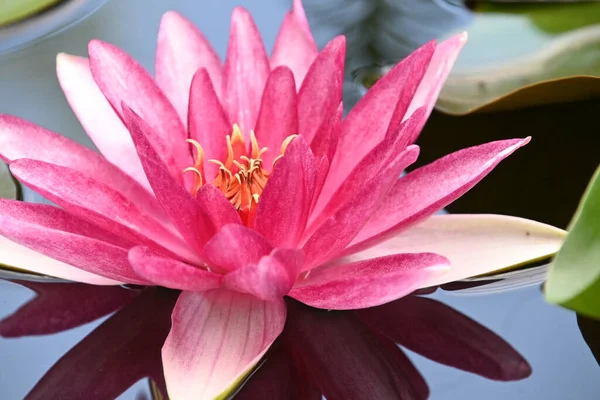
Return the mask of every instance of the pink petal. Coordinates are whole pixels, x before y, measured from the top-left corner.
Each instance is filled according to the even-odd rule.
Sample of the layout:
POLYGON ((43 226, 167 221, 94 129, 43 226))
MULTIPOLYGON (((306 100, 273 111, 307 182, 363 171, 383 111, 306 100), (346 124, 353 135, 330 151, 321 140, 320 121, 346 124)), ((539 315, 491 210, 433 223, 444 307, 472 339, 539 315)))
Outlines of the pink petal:
POLYGON ((87 177, 72 169, 39 161, 25 159, 21 159, 11 163, 11 172, 22 182, 51 201, 73 214, 89 221, 103 229, 130 242, 143 243, 154 248, 168 247, 178 251, 185 251, 181 239, 157 221, 143 209, 134 204, 123 194, 108 186, 103 183, 87 177))
POLYGON ((287 300, 288 316, 285 332, 282 337, 289 355, 288 359, 308 372, 308 380, 318 385, 327 399, 336 400, 391 399, 424 400, 428 398, 428 388, 423 378, 402 351, 390 340, 376 333, 363 324, 350 312, 325 311, 312 309, 292 300, 287 300))
POLYGON ((256 125, 255 131, 258 142, 261 147, 265 147, 269 150, 262 157, 264 165, 268 168, 272 165, 273 161, 279 154, 280 148, 283 142, 288 136, 298 133, 298 122, 296 92, 293 75, 287 67, 282 66, 273 70, 270 74, 266 84, 256 125))
MULTIPOLYGON (((424 106, 426 109, 426 116, 429 116, 437 100, 439 94, 459 54, 467 39, 466 32, 454 36, 437 45, 434 54, 418 89, 405 115, 405 118, 409 117, 418 108, 424 106)), ((420 133, 422 125, 410 140, 410 143, 414 143, 420 133)))
MULTIPOLYGON (((116 281, 139 284, 146 284, 146 281, 136 276, 128 263, 126 249, 95 238, 97 229, 75 217, 67 213, 58 212, 54 213, 46 212, 30 217, 24 215, 16 209, 12 210, 10 204, 3 202, 4 208, 0 214, 0 234, 15 242, 47 256, 81 269, 116 281)), ((35 208, 31 207, 29 211, 33 212, 35 208)))
POLYGON ((314 157, 308 145, 301 135, 293 140, 287 149, 285 155, 277 164, 262 194, 258 205, 255 223, 255 229, 276 247, 296 247, 305 229, 315 188, 316 170, 316 165, 314 157))
MULTIPOLYGON (((402 119, 433 56, 435 48, 435 42, 431 41, 416 50, 398 64, 371 88, 365 95, 353 108, 342 123, 340 136, 335 155, 331 163, 331 171, 326 182, 323 194, 325 198, 333 194, 340 184, 346 180, 359 162, 373 149, 384 140, 389 130, 395 130, 402 119)), ((414 131, 409 133, 414 136, 414 131)), ((420 129, 422 125, 414 129, 420 129)))
POLYGON ((299 90, 298 99, 299 134, 303 135, 310 144, 314 140, 322 124, 328 122, 331 117, 335 115, 341 101, 344 72, 344 61, 346 46, 345 36, 338 36, 328 43, 312 64, 299 90))
POLYGON ((528 377, 531 373, 531 368, 523 357, 503 339, 477 322, 446 305, 433 299, 414 296, 408 296, 394 302, 370 309, 356 311, 359 318, 369 326, 387 337, 412 351, 437 362, 480 375, 490 379, 505 381, 518 380, 528 377))
POLYGON ((231 122, 239 124, 247 144, 250 144, 250 130, 254 128, 264 87, 270 70, 267 55, 259 32, 249 12, 240 6, 233 10, 231 21, 231 30, 224 69, 223 86, 223 99, 231 122))
POLYGON ((296 88, 299 89, 304 78, 310 66, 319 53, 311 33, 302 4, 301 0, 294 0, 292 10, 286 13, 275 43, 270 62, 272 70, 281 65, 288 66, 292 71, 296 80, 296 88))
POLYGON ((157 198, 164 210, 183 237, 196 253, 202 254, 202 248, 206 242, 212 235, 214 230, 207 210, 204 210, 200 203, 195 200, 189 192, 174 179, 147 138, 152 136, 152 128, 130 109, 124 105, 124 116, 147 176, 157 198))
POLYGON ((265 238, 255 231, 242 225, 226 225, 205 245, 204 252, 208 259, 214 265, 227 271, 232 271, 250 264, 256 264, 263 256, 267 255, 272 251, 273 247, 265 238))
POLYGON ((226 225, 233 224, 240 224, 242 223, 240 215, 231 203, 219 189, 212 185, 206 184, 200 188, 197 194, 197 200, 208 219, 211 228, 209 237, 211 237, 226 225))
MULTIPOLYGON (((425 115, 424 108, 418 110, 396 130, 386 135, 382 142, 375 146, 355 167, 349 175, 350 178, 342 182, 334 193, 330 195, 324 192, 314 211, 314 215, 318 215, 316 223, 320 223, 335 212, 346 202, 356 196, 361 189, 361 185, 356 182, 366 182, 373 177, 383 172, 390 162, 400 156, 406 147, 407 138, 410 138, 414 130, 424 121, 425 115), (328 199, 329 203, 325 203, 328 199)), ((328 189, 332 189, 330 185, 328 189)))
POLYGON ((138 292, 115 286, 111 287, 97 286, 69 283, 46 283, 18 281, 15 282, 35 292, 36 296, 13 313, 0 321, 0 337, 18 337, 36 335, 47 335, 71 329, 95 320, 113 312, 124 306, 137 296, 138 292))
POLYGON ((122 170, 145 187, 149 189, 149 185, 128 132, 120 119, 97 86, 91 74, 88 59, 62 53, 57 56, 57 75, 63 91, 71 107, 88 135, 105 158, 122 170))
POLYGON ((11 269, 34 272, 39 274, 46 275, 77 282, 87 283, 93 285, 118 285, 124 283, 91 273, 44 255, 29 248, 21 245, 0 235, 0 264, 11 269))
POLYGON ((311 143, 311 149, 316 158, 324 157, 325 155, 328 159, 332 159, 334 155, 341 130, 343 111, 343 102, 340 102, 336 113, 327 120, 323 122, 315 134, 315 136, 311 143))
POLYGON ((159 30, 156 54, 155 72, 157 85, 165 94, 179 115, 185 125, 188 120, 188 102, 192 78, 199 68, 205 68, 218 91, 221 87, 222 71, 221 62, 217 54, 210 44, 193 23, 175 11, 168 11, 162 17, 159 30))
POLYGON ((189 96, 189 105, 188 122, 190 137, 198 142, 202 147, 204 151, 204 168, 207 179, 212 180, 217 174, 218 170, 218 166, 207 161, 212 159, 217 160, 224 160, 227 154, 226 141, 226 136, 231 135, 232 127, 215 91, 215 87, 211 81, 208 73, 205 68, 201 68, 195 74, 191 83, 191 90, 189 96))
POLYGON ((382 202, 381 207, 378 212, 367 224, 352 242, 352 247, 345 252, 349 254, 375 245, 393 236, 410 225, 416 223, 433 214, 454 201, 470 189, 494 168, 497 164, 516 150, 528 143, 530 138, 498 141, 461 150, 446 156, 430 164, 411 172, 397 181, 395 185, 382 202))
POLYGON ((397 253, 433 252, 449 258, 452 268, 439 276, 432 277, 432 281, 426 282, 426 286, 435 286, 526 264, 550 257, 560 249, 566 235, 565 231, 545 224, 521 218, 501 215, 471 214, 449 214, 445 215, 433 215, 415 226, 375 246, 354 254, 338 262, 346 262, 375 257, 397 253))
POLYGON ((163 363, 169 398, 214 398, 233 390, 240 379, 246 376, 267 350, 283 329, 286 317, 286 308, 283 300, 266 302, 249 295, 223 290, 215 290, 207 292, 184 292, 180 295, 172 315, 172 327, 162 350, 163 363))
POLYGON ((403 170, 415 161, 418 155, 418 146, 410 146, 395 160, 390 165, 391 170, 374 177, 363 186, 360 192, 323 223, 308 239, 303 247, 306 259, 303 270, 307 270, 319 265, 338 255, 352 240, 360 231, 374 212, 380 213, 379 205, 383 197, 403 170))
POLYGON ((187 264, 174 259, 166 258, 150 250, 146 247, 133 247, 129 252, 129 260, 136 274, 154 284, 160 286, 179 290, 200 291, 204 291, 218 288, 221 284, 221 275, 208 271, 205 269, 187 264))
POLYGON ((129 201, 143 208, 147 212, 160 218, 166 218, 163 211, 150 192, 94 151, 81 145, 74 141, 28 122, 9 115, 0 115, 0 157, 9 163, 17 159, 26 158, 47 162, 79 171, 89 177, 101 182, 127 197, 129 201))
POLYGON ((245 266, 228 273, 223 280, 223 284, 228 288, 235 291, 250 294, 262 300, 269 301, 274 301, 280 299, 288 293, 292 288, 295 282, 303 261, 302 251, 290 249, 274 249, 270 254, 262 257, 257 264, 249 264, 245 266))
POLYGON ((90 64, 92 74, 99 88, 117 112, 123 118, 122 102, 126 104, 145 120, 155 130, 155 135, 149 139, 168 167, 170 172, 178 181, 183 182, 181 171, 192 164, 191 156, 186 141, 187 133, 176 111, 163 93, 146 70, 124 51, 113 45, 96 40, 92 40, 89 44, 90 64))
POLYGON ((371 307, 392 301, 411 293, 422 286, 433 275, 443 272, 449 265, 448 259, 433 253, 414 253, 412 254, 399 254, 367 260, 345 265, 338 265, 312 270, 306 279, 299 281, 289 295, 294 298, 310 306, 319 308, 345 310, 371 307))
POLYGON ((146 290, 129 304, 110 317, 72 348, 53 365, 26 396, 26 400, 67 399, 104 400, 117 398, 135 383, 149 376, 161 387, 162 376, 161 355, 160 349, 168 333, 170 326, 170 314, 175 302, 172 292, 151 288, 146 290))

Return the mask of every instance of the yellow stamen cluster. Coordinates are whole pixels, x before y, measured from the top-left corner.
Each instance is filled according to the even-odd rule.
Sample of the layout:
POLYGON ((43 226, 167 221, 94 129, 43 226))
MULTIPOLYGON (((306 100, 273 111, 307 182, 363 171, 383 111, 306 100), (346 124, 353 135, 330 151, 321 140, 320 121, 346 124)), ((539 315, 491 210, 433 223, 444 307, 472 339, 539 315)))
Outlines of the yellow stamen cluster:
MULTIPOLYGON (((246 154, 246 146, 238 124, 234 124, 232 134, 226 137, 227 151, 227 159, 223 162, 212 159, 207 161, 220 167, 217 175, 211 183, 219 189, 244 217, 251 217, 255 212, 261 194, 265 187, 270 174, 263 166, 262 155, 269 149, 260 147, 253 131, 251 131, 251 147, 250 158, 246 154)), ((196 197, 198 191, 206 181, 203 165, 204 159, 204 151, 201 145, 195 140, 190 139, 186 140, 197 149, 197 156, 193 167, 186 168, 183 172, 194 172, 194 182, 190 192, 196 197)), ((273 166, 283 155, 288 145, 297 135, 291 135, 286 138, 282 144, 279 155, 273 160, 273 166)))

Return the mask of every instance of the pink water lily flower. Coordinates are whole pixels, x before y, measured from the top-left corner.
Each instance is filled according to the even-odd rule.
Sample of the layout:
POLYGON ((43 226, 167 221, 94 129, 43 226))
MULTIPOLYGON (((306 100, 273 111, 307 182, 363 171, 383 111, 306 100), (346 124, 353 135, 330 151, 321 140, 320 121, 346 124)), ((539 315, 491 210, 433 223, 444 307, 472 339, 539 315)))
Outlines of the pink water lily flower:
POLYGON ((397 65, 343 118, 341 98, 344 73, 345 39, 337 36, 318 53, 299 0, 284 20, 270 59, 251 16, 242 7, 233 10, 230 40, 224 65, 204 37, 189 21, 173 11, 164 15, 160 27, 154 78, 128 54, 113 45, 95 40, 89 44, 89 59, 62 54, 57 59, 58 78, 70 104, 101 155, 59 135, 12 116, 0 116, 0 154, 19 181, 59 206, 0 201, 0 264, 67 279, 101 285, 128 284, 155 285, 182 290, 172 316, 172 328, 161 353, 170 399, 215 398, 233 387, 255 365, 283 329, 286 318, 285 295, 314 307, 341 310, 371 307, 395 300, 414 291, 552 254, 559 248, 563 232, 531 221, 495 216, 430 216, 470 189, 502 160, 530 139, 502 140, 463 150, 397 178, 419 155, 415 141, 467 36, 462 33, 439 44, 428 42, 397 65))

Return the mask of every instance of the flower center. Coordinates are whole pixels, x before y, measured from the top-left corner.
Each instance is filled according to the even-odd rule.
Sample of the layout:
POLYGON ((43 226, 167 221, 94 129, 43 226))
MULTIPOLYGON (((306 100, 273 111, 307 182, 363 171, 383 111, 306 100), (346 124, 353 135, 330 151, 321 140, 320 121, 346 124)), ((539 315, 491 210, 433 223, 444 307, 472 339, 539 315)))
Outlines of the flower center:
MULTIPOLYGON (((271 172, 264 168, 261 156, 269 149, 260 147, 253 130, 251 133, 251 148, 250 157, 247 156, 246 145, 238 125, 234 123, 232 134, 226 136, 227 152, 227 157, 225 161, 211 159, 207 161, 219 165, 219 171, 211 183, 219 189, 238 211, 245 223, 253 220, 257 205, 271 172)), ((198 150, 194 166, 186 168, 184 172, 194 172, 194 180, 191 193, 195 198, 199 189, 207 182, 204 172, 203 164, 204 160, 204 150, 198 142, 192 139, 186 140, 198 150)), ((282 143, 279 154, 273 161, 271 170, 284 153, 288 145, 297 135, 290 135, 282 143)))

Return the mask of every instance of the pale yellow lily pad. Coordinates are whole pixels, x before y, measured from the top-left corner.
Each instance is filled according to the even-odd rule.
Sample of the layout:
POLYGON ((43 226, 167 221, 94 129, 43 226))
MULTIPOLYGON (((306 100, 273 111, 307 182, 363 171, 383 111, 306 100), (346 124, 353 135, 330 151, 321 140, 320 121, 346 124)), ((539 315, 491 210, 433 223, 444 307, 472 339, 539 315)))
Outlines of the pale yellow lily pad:
POLYGON ((513 109, 530 106, 596 98, 600 98, 600 23, 558 36, 539 50, 528 56, 515 58, 513 61, 476 68, 463 66, 455 68, 447 80, 436 104, 437 110, 454 115, 464 115, 476 112, 486 112, 513 109))
POLYGON ((16 199, 18 195, 18 187, 15 181, 10 173, 8 166, 4 162, 0 161, 0 198, 9 199, 16 199))
POLYGON ((0 27, 19 21, 46 9, 58 3, 63 0, 0 0, 0 27))

